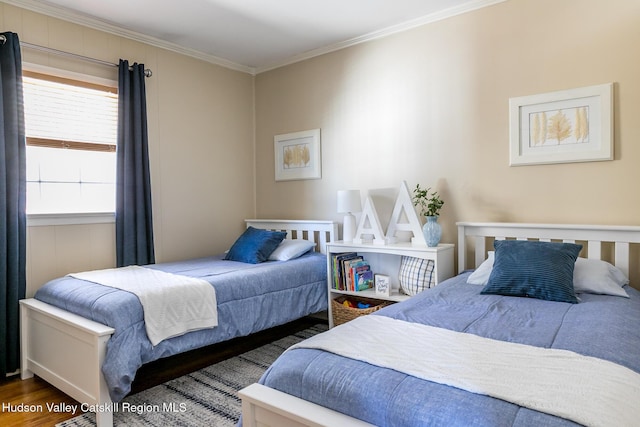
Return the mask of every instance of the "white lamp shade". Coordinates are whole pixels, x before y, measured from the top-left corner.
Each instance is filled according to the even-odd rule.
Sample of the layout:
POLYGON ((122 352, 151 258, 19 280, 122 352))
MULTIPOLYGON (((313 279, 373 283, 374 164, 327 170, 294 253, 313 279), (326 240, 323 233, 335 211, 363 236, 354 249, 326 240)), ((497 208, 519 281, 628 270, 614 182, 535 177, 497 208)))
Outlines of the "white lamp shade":
POLYGON ((362 208, 361 205, 360 190, 339 190, 337 196, 337 212, 342 213, 360 212, 362 208))

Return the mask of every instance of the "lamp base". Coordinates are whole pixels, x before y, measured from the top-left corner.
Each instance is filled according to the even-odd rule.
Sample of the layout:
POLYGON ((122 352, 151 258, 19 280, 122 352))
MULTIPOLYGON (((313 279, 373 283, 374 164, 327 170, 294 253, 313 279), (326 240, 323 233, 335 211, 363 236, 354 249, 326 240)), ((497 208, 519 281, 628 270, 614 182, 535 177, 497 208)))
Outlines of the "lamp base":
POLYGON ((356 220, 354 214, 348 213, 350 214, 345 215, 343 223, 343 242, 352 242, 355 236, 356 228, 356 220))

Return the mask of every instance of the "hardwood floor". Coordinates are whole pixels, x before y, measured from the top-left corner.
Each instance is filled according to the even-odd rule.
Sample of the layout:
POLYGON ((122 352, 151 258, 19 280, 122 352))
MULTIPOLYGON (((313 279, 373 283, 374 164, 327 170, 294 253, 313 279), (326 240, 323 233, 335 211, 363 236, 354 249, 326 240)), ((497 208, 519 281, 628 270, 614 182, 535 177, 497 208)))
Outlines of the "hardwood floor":
POLYGON ((80 405, 75 400, 51 386, 43 380, 36 377, 22 381, 18 375, 0 383, 0 426, 53 426, 58 423, 78 415, 63 411, 59 412, 50 411, 48 405, 80 405), (26 405, 21 407, 18 405, 26 405))
MULTIPOLYGON (((140 368, 132 385, 131 395, 218 362, 235 356, 311 326, 327 320, 308 317, 287 324, 256 333, 248 337, 237 338, 232 340, 152 362, 140 368)), ((7 427, 39 426, 48 427, 79 415, 80 404, 73 399, 37 377, 22 381, 18 375, 0 382, 0 426, 7 427), (65 405, 76 405, 78 412, 72 414, 65 405)))

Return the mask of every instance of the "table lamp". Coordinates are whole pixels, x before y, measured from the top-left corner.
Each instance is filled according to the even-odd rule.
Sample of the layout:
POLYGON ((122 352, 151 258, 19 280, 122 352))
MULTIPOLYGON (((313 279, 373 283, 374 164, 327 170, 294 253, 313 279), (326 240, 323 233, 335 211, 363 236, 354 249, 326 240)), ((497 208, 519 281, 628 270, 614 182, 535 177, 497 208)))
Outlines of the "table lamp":
POLYGON ((361 205, 360 190, 339 190, 337 196, 337 211, 340 213, 345 213, 343 227, 343 241, 348 242, 352 242, 356 231, 356 221, 353 212, 361 212, 361 205))

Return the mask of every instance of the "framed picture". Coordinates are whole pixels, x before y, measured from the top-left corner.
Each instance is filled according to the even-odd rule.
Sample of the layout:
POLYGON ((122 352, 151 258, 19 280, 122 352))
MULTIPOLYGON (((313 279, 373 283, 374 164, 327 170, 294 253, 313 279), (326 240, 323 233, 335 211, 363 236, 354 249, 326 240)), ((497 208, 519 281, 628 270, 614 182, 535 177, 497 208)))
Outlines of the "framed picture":
POLYGON ((510 115, 510 166, 558 163, 613 160, 613 83, 606 84, 509 99, 510 115))
POLYGON ((391 293, 391 287, 390 283, 389 276, 381 274, 375 274, 374 279, 375 293, 378 295, 389 297, 391 293))
POLYGON ((320 129, 315 129, 311 130, 274 136, 275 168, 275 181, 311 179, 317 179, 321 178, 320 133, 320 129))

